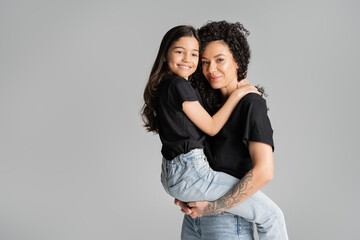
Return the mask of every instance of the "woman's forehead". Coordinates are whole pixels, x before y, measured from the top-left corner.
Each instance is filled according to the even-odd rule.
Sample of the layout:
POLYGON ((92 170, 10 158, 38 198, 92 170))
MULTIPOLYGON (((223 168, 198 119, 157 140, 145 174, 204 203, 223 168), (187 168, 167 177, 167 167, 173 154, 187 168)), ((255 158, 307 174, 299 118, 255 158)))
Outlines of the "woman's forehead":
POLYGON ((202 55, 211 55, 221 53, 225 53, 230 52, 230 50, 228 46, 224 41, 220 40, 211 42, 205 47, 202 55))

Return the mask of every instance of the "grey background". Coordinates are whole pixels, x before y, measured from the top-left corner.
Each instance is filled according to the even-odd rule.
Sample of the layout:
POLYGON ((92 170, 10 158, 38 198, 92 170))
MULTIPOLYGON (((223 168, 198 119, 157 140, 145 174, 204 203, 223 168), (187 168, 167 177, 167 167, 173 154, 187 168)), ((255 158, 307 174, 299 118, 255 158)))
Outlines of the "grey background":
POLYGON ((0 239, 8 240, 151 239, 179 239, 182 214, 162 188, 159 181, 160 169, 160 144, 158 136, 144 132, 139 114, 142 103, 142 93, 162 37, 168 29, 179 24, 189 24, 200 27, 209 20, 241 21, 251 33, 249 37, 252 55, 248 78, 254 84, 265 85, 268 95, 269 114, 275 131, 275 179, 263 189, 285 212, 290 239, 359 239, 358 223, 359 209, 359 118, 358 93, 359 89, 360 19, 358 1, 162 1, 47 1, 43 0, 23 1, 0 0, 0 239))

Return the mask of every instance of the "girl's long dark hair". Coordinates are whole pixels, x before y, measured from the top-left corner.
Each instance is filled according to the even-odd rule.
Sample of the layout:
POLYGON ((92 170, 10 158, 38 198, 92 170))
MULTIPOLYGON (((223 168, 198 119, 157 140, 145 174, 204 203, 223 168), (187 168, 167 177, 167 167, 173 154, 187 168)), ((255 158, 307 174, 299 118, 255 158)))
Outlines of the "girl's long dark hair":
POLYGON ((141 111, 142 118, 144 123, 144 127, 150 132, 158 133, 157 97, 158 99, 157 92, 158 86, 163 78, 167 75, 171 73, 168 67, 166 60, 166 56, 171 45, 176 41, 182 37, 195 37, 199 41, 198 35, 196 30, 191 26, 184 25, 180 25, 173 28, 168 31, 163 38, 161 42, 160 47, 149 77, 147 84, 145 88, 143 96, 144 100, 144 104, 141 111))

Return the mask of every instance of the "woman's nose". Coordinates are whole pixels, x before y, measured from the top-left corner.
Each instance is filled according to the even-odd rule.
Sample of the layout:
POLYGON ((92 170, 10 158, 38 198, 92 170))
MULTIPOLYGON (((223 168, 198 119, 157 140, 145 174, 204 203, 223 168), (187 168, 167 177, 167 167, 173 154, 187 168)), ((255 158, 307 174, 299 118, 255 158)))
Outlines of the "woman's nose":
POLYGON ((209 66, 208 70, 211 74, 212 73, 216 71, 216 64, 214 63, 210 63, 209 66))

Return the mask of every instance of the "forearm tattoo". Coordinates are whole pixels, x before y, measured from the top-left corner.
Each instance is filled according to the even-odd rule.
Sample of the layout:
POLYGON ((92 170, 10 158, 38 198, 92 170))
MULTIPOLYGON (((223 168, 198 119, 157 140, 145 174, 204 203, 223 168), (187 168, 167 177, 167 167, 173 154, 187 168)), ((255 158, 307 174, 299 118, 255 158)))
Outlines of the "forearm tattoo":
POLYGON ((218 214, 227 210, 233 207, 243 200, 243 196, 247 196, 248 192, 252 187, 251 183, 253 180, 253 170, 250 170, 240 181, 238 184, 222 197, 215 201, 209 202, 209 204, 204 210, 203 216, 204 215, 213 215, 218 214))

